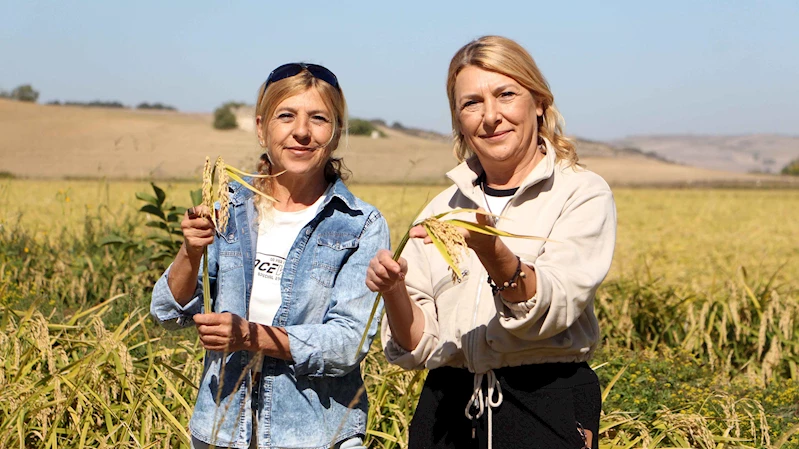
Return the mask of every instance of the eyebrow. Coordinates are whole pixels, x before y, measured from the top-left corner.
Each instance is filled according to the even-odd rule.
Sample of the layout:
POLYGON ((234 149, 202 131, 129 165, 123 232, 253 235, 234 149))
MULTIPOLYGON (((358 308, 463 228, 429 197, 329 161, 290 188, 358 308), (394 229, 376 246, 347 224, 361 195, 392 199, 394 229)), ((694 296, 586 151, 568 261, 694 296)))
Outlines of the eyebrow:
MULTIPOLYGON (((282 111, 289 112, 296 114, 298 111, 297 109, 292 107, 286 106, 282 107, 280 107, 275 110, 275 113, 284 112, 282 111)), ((331 113, 325 110, 312 110, 307 113, 310 115, 315 115, 319 114, 326 115, 331 115, 331 113)))
POLYGON ((511 84, 512 83, 507 83, 496 87, 492 91, 494 94, 505 91, 509 89, 513 89, 516 90, 518 89, 517 85, 511 84))
MULTIPOLYGON (((510 83, 506 83, 491 89, 492 94, 496 94, 496 93, 504 91, 511 88, 518 90, 518 86, 510 83)), ((462 102, 463 100, 470 99, 480 98, 483 96, 479 93, 473 92, 472 93, 464 94, 459 97, 457 101, 462 102)))

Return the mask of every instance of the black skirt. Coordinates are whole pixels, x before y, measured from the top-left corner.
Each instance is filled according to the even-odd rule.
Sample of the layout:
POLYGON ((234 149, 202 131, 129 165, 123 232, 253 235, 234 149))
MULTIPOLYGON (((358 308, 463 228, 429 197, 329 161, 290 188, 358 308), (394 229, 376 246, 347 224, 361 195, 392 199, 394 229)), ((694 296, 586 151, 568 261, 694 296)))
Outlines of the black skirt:
MULTIPOLYGON (((549 363, 505 368, 493 370, 503 393, 503 402, 492 410, 493 418, 492 434, 493 448, 499 449, 512 448, 563 448, 574 449, 583 448, 583 439, 579 430, 581 426, 593 433, 592 448, 598 449, 598 433, 601 404, 600 386, 597 376, 587 363, 549 363)), ((482 449, 488 447, 488 415, 487 410, 478 420, 471 420, 465 416, 465 407, 469 403, 473 390, 474 374, 465 369, 445 367, 431 370, 424 385, 409 431, 409 449, 482 449)), ((486 392, 486 382, 484 378, 482 391, 486 392)))

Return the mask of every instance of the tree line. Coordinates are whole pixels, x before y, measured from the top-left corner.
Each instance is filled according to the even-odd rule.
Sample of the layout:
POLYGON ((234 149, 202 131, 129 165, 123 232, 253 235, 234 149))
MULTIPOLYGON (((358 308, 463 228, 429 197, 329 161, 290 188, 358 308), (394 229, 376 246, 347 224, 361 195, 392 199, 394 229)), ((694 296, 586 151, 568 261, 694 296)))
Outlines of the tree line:
MULTIPOLYGON (((0 90, 0 98, 8 99, 18 101, 36 103, 40 95, 39 91, 33 88, 31 84, 24 84, 17 87, 10 91, 0 90)), ((58 100, 51 100, 45 104, 52 105, 78 106, 89 107, 114 108, 126 109, 130 107, 118 101, 108 101, 96 100, 87 102, 66 100, 62 102, 58 100)), ((153 103, 143 102, 137 105, 134 109, 149 110, 162 110, 177 111, 176 107, 158 102, 153 103)))

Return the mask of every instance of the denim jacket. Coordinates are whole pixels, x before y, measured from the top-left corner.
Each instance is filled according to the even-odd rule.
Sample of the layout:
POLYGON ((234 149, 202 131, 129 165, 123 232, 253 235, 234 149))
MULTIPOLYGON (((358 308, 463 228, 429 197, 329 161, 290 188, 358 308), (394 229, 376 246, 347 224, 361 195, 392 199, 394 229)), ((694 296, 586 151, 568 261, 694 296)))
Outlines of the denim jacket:
MULTIPOLYGON (((364 284, 368 263, 379 249, 389 247, 389 233, 384 218, 374 207, 355 197, 341 181, 337 180, 324 199, 316 216, 300 231, 287 256, 281 280, 282 302, 272 324, 286 329, 293 362, 264 356, 260 383, 250 390, 253 380, 252 372, 246 367, 255 354, 245 351, 229 353, 220 376, 224 353, 212 351, 206 353, 203 375, 189 429, 192 435, 209 444, 242 448, 249 447, 254 409, 258 412, 258 444, 260 448, 324 448, 357 435, 365 435, 368 404, 366 394, 358 392, 363 384, 359 365, 377 331, 377 319, 367 322, 375 296, 364 284), (356 357, 356 347, 367 324, 369 328, 369 337, 356 357), (356 397, 355 407, 347 409, 356 397)), ((210 288, 215 312, 230 312, 247 318, 258 230, 253 193, 238 183, 231 183, 230 220, 224 235, 218 235, 208 250, 210 288)), ((168 330, 194 325, 191 316, 203 310, 201 275, 191 302, 181 307, 175 300, 167 284, 168 268, 154 286, 150 313, 168 330)))

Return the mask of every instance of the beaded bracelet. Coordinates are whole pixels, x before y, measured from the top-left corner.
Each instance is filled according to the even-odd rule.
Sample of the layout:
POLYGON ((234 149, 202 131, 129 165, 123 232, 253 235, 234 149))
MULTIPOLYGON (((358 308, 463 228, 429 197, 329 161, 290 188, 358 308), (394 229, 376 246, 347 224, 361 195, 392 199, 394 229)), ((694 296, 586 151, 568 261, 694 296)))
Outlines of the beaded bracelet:
POLYGON ((490 275, 488 276, 487 281, 491 287, 493 295, 495 295, 499 292, 503 291, 508 288, 515 288, 518 286, 517 282, 520 278, 522 279, 526 278, 526 274, 522 270, 522 264, 520 259, 517 255, 517 266, 516 270, 511 278, 500 286, 497 285, 492 279, 490 275))

